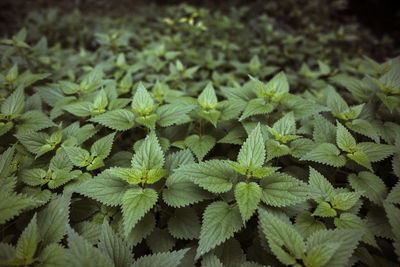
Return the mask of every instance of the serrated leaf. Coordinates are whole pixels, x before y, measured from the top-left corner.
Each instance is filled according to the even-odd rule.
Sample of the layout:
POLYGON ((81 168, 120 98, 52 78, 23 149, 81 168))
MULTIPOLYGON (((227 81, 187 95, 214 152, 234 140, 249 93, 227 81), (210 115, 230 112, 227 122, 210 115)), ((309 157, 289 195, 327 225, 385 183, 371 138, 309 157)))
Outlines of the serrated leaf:
POLYGON ((351 153, 356 151, 356 142, 354 138, 346 128, 341 124, 337 121, 336 141, 338 147, 344 151, 351 153))
POLYGON ((208 161, 202 162, 201 163, 185 165, 175 171, 181 176, 184 175, 191 179, 194 183, 211 192, 216 193, 221 193, 229 191, 232 187, 232 179, 235 175, 234 171, 223 161, 217 160, 212 160, 208 161))
POLYGON ((272 175, 261 180, 261 184, 262 191, 261 200, 265 203, 272 206, 279 207, 286 206, 302 202, 310 198, 310 190, 308 187, 308 185, 301 181, 286 174, 280 173, 276 173, 272 175))
POLYGON ((239 209, 237 206, 232 206, 222 201, 216 201, 207 206, 204 212, 203 217, 203 221, 201 229, 199 245, 196 252, 196 259, 208 252, 226 240, 233 236, 234 233, 238 231, 242 228, 242 221, 239 209))
POLYGON ((327 217, 335 217, 337 214, 336 210, 332 208, 332 206, 327 202, 324 201, 320 202, 315 210, 312 215, 312 216, 327 217))
POLYGON ((123 180, 113 175, 109 172, 106 171, 80 185, 76 191, 88 197, 96 200, 104 204, 112 206, 120 205, 122 202, 122 197, 127 189, 129 188, 127 183, 123 180))
POLYGON ((250 134, 242 146, 237 159, 240 165, 245 166, 246 168, 251 170, 260 168, 263 164, 265 159, 265 149, 262 135, 259 123, 254 130, 250 134))
POLYGON ((132 102, 131 106, 133 111, 141 115, 146 115, 150 113, 155 107, 154 105, 154 101, 151 96, 145 88, 141 82, 138 85, 137 90, 132 100, 132 102))
POLYGON ((335 167, 340 167, 344 166, 346 162, 346 158, 344 156, 340 155, 340 152, 336 146, 332 144, 328 143, 322 143, 316 147, 300 159, 303 160, 307 160, 316 162, 328 165, 335 167))
POLYGON ((177 208, 178 207, 183 207, 207 199, 212 198, 212 194, 196 185, 187 177, 183 175, 173 174, 167 178, 166 184, 167 188, 163 190, 162 195, 163 199, 169 206, 177 208))
POLYGON ((136 169, 142 170, 144 166, 146 170, 155 169, 162 169, 164 162, 164 154, 158 141, 158 139, 154 132, 152 132, 146 137, 144 141, 140 146, 138 150, 135 154, 132 159, 131 166, 136 169))
MULTIPOLYGON (((150 234, 154 230, 156 223, 156 221, 153 213, 147 213, 134 227, 126 238, 126 240, 129 244, 131 246, 135 246, 139 243, 150 234)), ((123 228, 123 223, 121 223, 121 228, 123 228)))
POLYGON ((241 121, 251 116, 256 115, 267 114, 273 111, 274 107, 271 103, 266 103, 264 99, 258 98, 255 99, 253 99, 248 102, 243 113, 239 119, 239 121, 241 121))
POLYGON ((329 199, 329 197, 333 196, 335 192, 334 188, 330 182, 320 173, 310 166, 309 183, 311 186, 321 192, 323 195, 322 199, 329 199))
POLYGON ((79 167, 84 167, 88 165, 89 163, 90 155, 88 151, 79 147, 65 147, 64 149, 72 163, 76 166, 79 167))
POLYGON ((296 217, 294 226, 297 231, 305 238, 306 238, 312 234, 317 231, 326 229, 326 228, 325 224, 321 221, 315 219, 309 211, 301 211, 296 217))
POLYGON ((385 184, 379 177, 374 174, 370 172, 361 172, 357 174, 359 175, 351 174, 348 177, 349 183, 354 190, 362 192, 362 195, 379 205, 381 205, 386 197, 387 193, 387 189, 385 184))
POLYGON ((177 267, 189 249, 182 249, 182 250, 160 253, 155 254, 141 257, 142 258, 137 259, 131 267, 152 267, 156 266, 173 267, 177 267))
POLYGON ((168 230, 171 235, 175 238, 180 239, 195 239, 199 238, 201 226, 199 218, 196 212, 193 208, 182 208, 180 209, 176 209, 173 215, 169 218, 168 223, 168 230))
POLYGON ((109 128, 120 131, 125 131, 129 129, 133 128, 134 124, 135 118, 134 114, 131 111, 123 109, 119 109, 115 110, 109 111, 108 112, 98 115, 90 119, 90 121, 99 123, 100 124, 109 128))
POLYGON ((387 202, 397 204, 395 203, 399 204, 400 202, 400 182, 398 182, 391 190, 386 199, 387 202))
POLYGON ((239 182, 235 187, 234 193, 236 201, 237 201, 242 218, 244 224, 253 215, 261 199, 262 190, 258 184, 253 182, 247 183, 243 182, 239 182))
POLYGON ((303 257, 303 262, 306 266, 315 267, 320 267, 325 265, 332 257, 341 244, 340 242, 334 242, 336 243, 331 242, 333 243, 327 243, 320 245, 314 247, 310 249, 305 257, 303 257))
POLYGON ((219 118, 221 114, 221 112, 217 110, 213 109, 211 110, 202 110, 197 113, 200 117, 205 119, 211 123, 214 127, 217 127, 217 123, 219 118))
POLYGON ((56 126, 55 125, 44 113, 37 110, 26 111, 23 115, 22 114, 19 118, 20 122, 17 126, 17 134, 20 134, 25 133, 29 131, 37 131, 54 126, 56 126))
POLYGON ((66 232, 66 226, 69 220, 69 214, 70 196, 66 195, 54 197, 46 207, 38 213, 38 221, 39 231, 43 245, 49 245, 52 243, 58 243, 62 239, 66 232))
POLYGON ((333 208, 340 210, 347 210, 351 208, 359 199, 361 195, 361 193, 359 192, 342 192, 344 193, 339 193, 335 195, 331 198, 331 203, 333 208))
POLYGON ((166 157, 165 164, 166 169, 174 170, 184 165, 195 163, 195 162, 194 158, 192 154, 188 149, 184 149, 174 153, 170 154, 166 157))
POLYGON ((186 118, 188 117, 187 113, 191 111, 194 107, 195 106, 185 105, 171 104, 167 104, 162 106, 157 109, 157 119, 158 117, 157 124, 162 127, 166 127, 170 126, 174 124, 179 124, 184 123, 188 121, 186 118))
POLYGON ((24 91, 22 86, 16 89, 11 95, 2 102, 0 110, 2 114, 8 116, 21 114, 23 110, 25 105, 24 96, 24 91))
POLYGON ((394 235, 394 244, 395 251, 397 255, 397 258, 400 259, 400 231, 398 226, 400 225, 400 209, 396 208, 396 206, 392 204, 388 203, 384 203, 384 206, 386 213, 388 219, 394 235))
POLYGON ((188 137, 187 137, 184 142, 187 147, 194 153, 199 161, 202 161, 206 154, 215 146, 216 142, 215 138, 213 136, 207 135, 202 135, 201 137, 198 135, 192 135, 188 137))
POLYGON ((44 248, 39 257, 40 265, 46 267, 64 267, 67 261, 67 251, 63 246, 58 244, 52 243, 44 248))
POLYGON ((20 259, 25 259, 29 260, 33 258, 35 254, 37 247, 38 243, 40 242, 40 238, 38 230, 37 219, 37 214, 35 213, 27 227, 24 230, 18 240, 16 248, 16 257, 20 259))
POLYGON ((307 240, 307 249, 310 250, 314 247, 325 244, 337 243, 341 243, 334 253, 325 265, 325 266, 329 266, 338 267, 345 266, 357 245, 364 231, 360 230, 335 229, 337 230, 322 230, 317 232, 310 236, 307 240))
POLYGON ((246 256, 242 248, 241 249, 241 244, 238 240, 233 237, 215 248, 214 253, 219 259, 220 259, 224 266, 228 267, 232 267, 240 265, 241 266, 246 260, 246 256))
POLYGON ((338 94, 334 88, 330 86, 328 89, 327 100, 327 105, 335 116, 341 112, 346 111, 344 110, 348 109, 348 106, 344 99, 342 98, 340 94, 338 94))
POLYGON ((267 211, 259 208, 259 223, 265 235, 269 242, 270 246, 272 244, 282 248, 283 247, 289 251, 291 255, 298 259, 302 256, 305 251, 305 245, 301 236, 295 229, 293 226, 279 219, 267 211))
POLYGON ((289 85, 286 76, 284 72, 280 72, 274 76, 267 84, 263 83, 257 79, 254 78, 250 76, 250 77, 254 84, 257 95, 262 98, 268 97, 272 97, 276 95, 287 93, 289 92, 289 85))
POLYGON ((116 234, 106 220, 104 220, 101 233, 99 240, 98 247, 101 251, 111 259, 115 266, 127 267, 131 265, 133 261, 133 256, 131 252, 131 249, 123 239, 116 234))
POLYGON ((63 107, 63 109, 72 114, 78 117, 87 117, 91 115, 92 115, 92 111, 94 110, 94 107, 92 103, 87 101, 79 101, 81 102, 72 103, 67 105, 63 107))
POLYGON ((86 240, 78 234, 71 228, 67 225, 68 239, 68 248, 69 246, 68 255, 68 265, 76 267, 85 266, 112 267, 113 265, 110 259, 105 255, 101 251, 101 250, 94 247, 86 240))
POLYGON ((207 267, 211 266, 216 267, 224 267, 224 266, 218 258, 218 257, 213 254, 209 253, 205 255, 204 255, 201 262, 201 267, 207 267))
POLYGON ((127 190, 124 194, 122 198, 122 209, 124 225, 124 232, 127 237, 132 229, 136 224, 156 203, 158 199, 158 194, 154 189, 148 188, 144 189, 140 188, 133 188, 127 190))
POLYGON ((10 220, 21 213, 25 208, 31 207, 35 205, 35 202, 33 198, 19 194, 7 194, 2 192, 0 195, 0 224, 4 224, 6 221, 10 220))
POLYGON ((366 120, 362 119, 355 119, 350 122, 346 122, 346 127, 355 132, 363 135, 368 137, 372 139, 376 142, 379 142, 379 136, 378 132, 372 124, 366 120))
POLYGON ((218 100, 213 86, 211 82, 210 81, 202 92, 198 97, 198 102, 202 108, 207 110, 209 109, 213 109, 217 106, 218 100))
POLYGON ((48 134, 41 132, 37 132, 31 131, 26 133, 20 134, 16 134, 15 136, 17 137, 18 141, 22 143, 27 150, 32 153, 36 154, 40 151, 41 147, 47 143, 47 139, 49 138, 48 134))
POLYGON ((359 151, 357 151, 353 153, 348 153, 347 156, 350 159, 356 162, 362 166, 363 166, 368 169, 368 170, 373 171, 372 167, 371 162, 367 154, 363 152, 359 151))
POLYGON ((166 229, 155 228, 152 232, 146 239, 146 243, 147 245, 153 253, 157 253, 171 251, 175 244, 175 242, 174 238, 170 235, 166 229))
POLYGON ((90 151, 92 155, 105 159, 110 154, 115 135, 115 133, 112 133, 95 141, 91 147, 90 151))
POLYGON ((322 115, 318 114, 314 116, 314 122, 313 127, 314 125, 313 132, 313 138, 316 143, 335 143, 336 141, 336 127, 324 117, 322 115))
POLYGON ((357 146, 360 150, 366 154, 371 162, 377 162, 383 160, 397 152, 399 152, 400 150, 399 148, 391 145, 383 144, 378 144, 370 142, 362 142, 357 145, 357 146))
POLYGON ((267 157, 267 161, 269 161, 274 158, 279 157, 290 154, 290 149, 288 146, 277 141, 272 139, 270 139, 266 141, 267 157))

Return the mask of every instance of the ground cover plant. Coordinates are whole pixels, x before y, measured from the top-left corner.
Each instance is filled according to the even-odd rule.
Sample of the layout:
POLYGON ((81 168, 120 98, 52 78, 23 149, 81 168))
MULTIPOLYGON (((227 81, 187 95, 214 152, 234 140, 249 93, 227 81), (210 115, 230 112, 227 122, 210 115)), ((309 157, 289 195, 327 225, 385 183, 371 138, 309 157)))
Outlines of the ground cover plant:
POLYGON ((283 266, 398 266, 400 258, 400 58, 387 51, 394 43, 390 36, 379 39, 349 17, 346 21, 320 20, 341 8, 344 1, 329 1, 322 7, 311 1, 298 8, 291 1, 267 2, 259 10, 250 5, 217 10, 187 5, 142 7, 132 16, 109 17, 50 9, 29 12, 19 31, 0 40, 0 228, 0 265, 7 266, 283 266))

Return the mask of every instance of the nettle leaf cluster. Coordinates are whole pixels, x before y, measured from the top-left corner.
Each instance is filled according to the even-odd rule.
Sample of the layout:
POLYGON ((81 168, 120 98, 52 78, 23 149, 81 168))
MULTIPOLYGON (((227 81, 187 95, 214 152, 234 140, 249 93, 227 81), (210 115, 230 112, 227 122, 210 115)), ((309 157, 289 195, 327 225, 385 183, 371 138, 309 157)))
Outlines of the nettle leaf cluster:
MULTIPOLYGON (((254 14, 254 9, 236 8, 223 12, 185 5, 138 10, 137 15, 111 19, 74 12, 63 16, 56 9, 30 12, 25 27, 13 36, 0 40, 0 223, 1 227, 0 266, 271 266, 396 266, 400 259, 400 57, 392 58, 380 63, 361 54, 369 52, 366 40, 375 38, 365 29, 356 27, 350 21, 340 24, 333 21, 314 24, 316 8, 311 2, 304 11, 283 14, 295 20, 306 17, 300 30, 281 25, 282 11, 273 4, 265 4, 266 13, 254 14), (276 12, 276 17, 268 17, 269 12, 276 12)), ((327 15, 339 6, 333 1, 317 11, 327 15)))

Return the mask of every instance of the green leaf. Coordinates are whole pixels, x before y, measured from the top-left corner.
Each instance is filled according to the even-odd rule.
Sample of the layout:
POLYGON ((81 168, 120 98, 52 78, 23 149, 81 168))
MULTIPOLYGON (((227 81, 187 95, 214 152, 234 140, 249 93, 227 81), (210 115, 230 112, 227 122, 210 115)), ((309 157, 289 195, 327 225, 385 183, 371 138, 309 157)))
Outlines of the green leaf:
POLYGON ((187 113, 191 111, 194 107, 194 106, 189 105, 167 104, 162 106, 157 109, 157 119, 158 117, 157 123, 162 127, 167 127, 176 124, 178 125, 189 121, 187 119, 188 117, 187 113))
POLYGON ((157 119, 157 114, 148 114, 150 115, 139 116, 135 118, 135 121, 140 124, 145 126, 146 127, 150 129, 154 129, 157 119))
POLYGON ((326 228, 325 224, 321 221, 315 219, 309 211, 303 211, 299 213, 298 213, 295 219, 295 223, 294 226, 297 231, 305 238, 309 237, 312 234, 317 231, 326 229, 326 228))
POLYGON ((349 122, 346 122, 346 127, 355 132, 363 135, 368 137, 372 139, 376 142, 379 142, 379 135, 377 130, 369 121, 362 119, 355 119, 349 122))
POLYGON ((154 102, 151 96, 145 88, 141 82, 138 85, 137 90, 132 100, 132 102, 131 106, 133 111, 141 115, 148 115, 155 107, 154 102))
POLYGON ((60 267, 65 266, 65 265, 67 261, 67 251, 62 245, 53 243, 45 247, 39 256, 40 266, 49 267, 60 267))
POLYGON ((169 218, 168 223, 168 230, 171 235, 175 238, 180 239, 197 239, 199 238, 201 226, 199 218, 194 209, 189 207, 187 208, 176 209, 173 215, 169 218))
POLYGON ((394 154, 400 152, 399 148, 392 145, 382 144, 378 144, 370 142, 362 142, 357 145, 359 149, 367 155, 370 162, 376 162, 381 161, 394 154))
POLYGON ((206 199, 212 198, 212 194, 196 185, 187 176, 174 173, 167 178, 166 183, 167 188, 163 190, 162 195, 163 199, 169 206, 177 208, 178 207, 182 207, 190 205, 206 199))
POLYGON ((290 149, 288 146, 277 141, 272 139, 270 139, 266 141, 267 157, 267 161, 269 161, 274 158, 279 157, 290 154, 290 149))
POLYGON ((242 146, 237 158, 238 163, 250 170, 258 169, 263 165, 265 158, 265 149, 262 135, 259 123, 254 130, 250 134, 242 146))
POLYGON ((57 195, 52 199, 48 205, 38 213, 38 221, 39 231, 41 239, 43 245, 49 245, 52 243, 58 243, 62 239, 66 232, 66 226, 69 220, 69 214, 70 196, 66 195, 61 196, 57 195))
POLYGON ((218 258, 218 257, 213 254, 209 253, 205 255, 204 255, 201 262, 201 267, 206 267, 210 266, 217 267, 224 267, 224 266, 218 258))
POLYGON ((122 197, 128 188, 128 183, 117 177, 108 171, 104 171, 104 172, 82 184, 81 184, 77 190, 79 193, 96 200, 104 204, 112 206, 120 205, 122 202, 122 197))
POLYGON ((24 96, 24 90, 22 86, 16 89, 7 99, 2 102, 0 110, 1 114, 7 116, 18 115, 22 113, 25 105, 24 96))
POLYGON ((336 127, 323 116, 319 114, 314 115, 314 120, 313 127, 314 125, 313 132, 313 138, 316 143, 335 143, 336 141, 336 127))
POLYGON ((400 182, 397 182, 397 183, 391 190, 389 194, 386 199, 387 202, 397 204, 395 203, 399 204, 400 202, 400 182))
POLYGON ((15 150, 15 146, 9 146, 0 156, 0 179, 9 176, 12 171, 11 164, 12 161, 14 156, 15 150))
POLYGON ((393 243, 395 250, 396 255, 397 253, 397 258, 400 259, 400 231, 398 226, 400 225, 400 209, 395 206, 395 205, 388 203, 384 203, 384 207, 386 212, 387 217, 389 220, 390 226, 391 226, 394 237, 394 243, 393 243))
POLYGON ((293 256, 298 259, 302 257, 302 256, 305 251, 305 245, 302 237, 295 229, 292 225, 279 219, 267 211, 259 208, 259 223, 263 231, 271 246, 285 247, 289 251, 291 256, 293 256))
POLYGON ((320 245, 314 247, 310 249, 305 257, 303 257, 303 262, 305 266, 314 267, 320 267, 325 265, 332 257, 341 244, 340 242, 336 242, 334 243, 327 243, 320 245))
POLYGON ((276 173, 272 175, 261 180, 261 184, 262 191, 261 200, 268 205, 279 207, 292 205, 298 203, 303 202, 310 198, 310 190, 307 184, 286 174, 282 173, 276 173))
POLYGON ((103 221, 102 227, 101 234, 99 239, 98 248, 106 255, 111 259, 115 266, 127 267, 131 266, 133 260, 133 256, 131 252, 131 249, 125 241, 119 236, 115 233, 106 220, 103 221))
POLYGON ((25 259, 29 260, 33 258, 35 254, 37 247, 37 246, 40 241, 40 237, 38 232, 37 219, 37 214, 35 213, 27 227, 24 230, 18 240, 16 248, 16 257, 20 259, 25 259))
POLYGON ((137 259, 131 267, 152 267, 156 266, 171 267, 176 267, 180 264, 182 259, 189 249, 182 249, 182 250, 160 253, 155 254, 141 257, 142 258, 137 259))
POLYGON ((232 187, 232 179, 235 175, 234 171, 223 161, 217 160, 211 160, 209 161, 203 162, 195 164, 184 165, 175 172, 181 176, 186 176, 191 179, 194 183, 211 192, 216 193, 221 193, 229 191, 232 187))
POLYGON ((249 101, 243 113, 239 119, 239 121, 241 121, 251 116, 256 115, 267 114, 273 111, 274 107, 274 105, 265 102, 265 100, 260 98, 256 98, 249 101))
POLYGON ((363 231, 359 230, 335 229, 337 230, 322 230, 317 232, 310 236, 307 240, 307 249, 309 252, 313 248, 318 246, 335 243, 340 243, 340 246, 336 249, 334 253, 330 258, 325 264, 325 266, 329 266, 336 267, 346 266, 348 262, 350 257, 353 253, 354 249, 357 247, 358 243, 361 238, 363 231))
POLYGON ((174 170, 184 165, 195 163, 195 162, 194 158, 192 154, 188 149, 183 149, 185 150, 180 150, 177 152, 170 154, 166 157, 165 164, 166 169, 174 170))
POLYGON ((11 194, 5 193, 0 191, 1 192, 0 197, 0 224, 4 224, 6 221, 10 220, 21 213, 24 210, 35 205, 35 202, 33 198, 19 194, 14 194, 16 193, 11 194))
POLYGON ((208 110, 209 109, 213 109, 217 107, 218 101, 214 88, 211 82, 210 81, 202 92, 198 97, 198 102, 200 106, 204 109, 208 110))
POLYGON ((73 267, 88 266, 109 267, 113 266, 110 258, 103 254, 101 250, 92 246, 88 241, 78 234, 71 228, 68 225, 67 229, 68 235, 68 248, 69 246, 68 255, 68 265, 73 267))
POLYGON ((234 194, 239 207, 240 213, 242 217, 243 223, 250 219, 250 218, 254 213, 261 199, 261 195, 262 191, 260 187, 257 183, 252 182, 248 183, 243 182, 239 182, 235 187, 234 194))
POLYGON ((92 155, 99 157, 103 159, 107 158, 111 151, 111 150, 115 135, 115 133, 112 133, 95 141, 91 147, 91 149, 90 151, 92 155))
POLYGON ((354 190, 362 192, 362 195, 369 199, 373 202, 379 205, 382 205, 384 200, 387 195, 387 189, 385 184, 379 177, 374 174, 370 172, 359 172, 358 175, 352 174, 349 175, 348 178, 349 183, 354 190))
POLYGON ((204 212, 203 217, 203 221, 201 229, 199 245, 196 252, 196 259, 208 252, 220 244, 233 236, 235 232, 239 231, 243 226, 241 217, 239 209, 237 206, 232 206, 222 201, 216 201, 207 206, 204 212))
POLYGON ((21 174, 20 175, 22 181, 26 184, 31 186, 35 186, 42 185, 43 178, 45 178, 47 173, 47 172, 42 169, 36 168, 34 169, 30 169, 22 170, 21 174))
POLYGON ((219 118, 221 114, 221 112, 217 110, 213 109, 211 110, 202 110, 197 113, 200 117, 201 117, 212 123, 214 127, 217 127, 217 123, 219 118))
POLYGON ((362 166, 363 166, 368 169, 368 170, 373 171, 372 167, 371 162, 367 154, 363 152, 359 151, 357 151, 353 153, 348 153, 347 156, 350 159, 356 162, 362 166))
POLYGON ((328 199, 335 194, 335 192, 334 188, 330 182, 320 173, 310 166, 309 183, 312 187, 316 189, 320 192, 322 193, 322 197, 321 201, 324 200, 328 199))
MULTIPOLYGON (((139 243, 150 234, 154 230, 156 223, 156 221, 153 213, 147 213, 134 227, 126 238, 126 240, 129 244, 131 246, 135 246, 139 243)), ((121 219, 121 232, 123 232, 123 224, 121 219)))
POLYGON ((344 156, 340 155, 340 152, 336 146, 332 144, 328 143, 322 143, 301 158, 301 160, 305 160, 312 161, 328 165, 335 167, 340 167, 344 166, 346 162, 346 158, 344 156))
POLYGON ((338 147, 344 151, 349 152, 347 153, 352 153, 356 151, 356 142, 354 138, 346 128, 341 124, 337 120, 336 144, 337 142, 338 147))
POLYGON ((55 126, 55 124, 43 113, 39 111, 35 110, 31 110, 26 112, 22 115, 19 118, 20 122, 17 126, 17 134, 20 134, 25 133, 29 131, 38 131, 47 128, 55 126))
POLYGON ((282 135, 292 135, 296 134, 296 128, 295 119, 293 113, 294 112, 290 112, 286 114, 276 122, 274 124, 272 128, 282 135))
POLYGON ((108 112, 98 115, 90 119, 90 121, 99 123, 100 124, 109 128, 120 131, 125 131, 129 129, 133 128, 135 119, 134 115, 131 111, 123 109, 118 109, 116 110, 108 111, 108 112))
POLYGON ((92 103, 87 101, 81 101, 75 103, 69 104, 63 107, 63 109, 72 114, 79 117, 87 117, 92 115, 92 111, 94 110, 94 107, 92 103))
POLYGON ((158 194, 154 189, 148 188, 144 189, 140 188, 133 188, 127 190, 124 194, 122 200, 122 209, 124 225, 124 230, 126 237, 132 229, 137 223, 156 203, 158 199, 158 194))
POLYGON ((146 239, 146 243, 147 245, 153 253, 166 252, 170 251, 175 246, 175 242, 174 238, 170 235, 166 229, 155 228, 152 232, 146 239))
POLYGON ((289 85, 286 76, 284 72, 280 72, 274 76, 269 82, 265 84, 254 78, 250 76, 250 77, 254 84, 256 93, 259 97, 264 98, 268 97, 271 98, 278 95, 278 96, 289 92, 289 85))
POLYGON ((90 162, 89 163, 90 156, 89 152, 79 147, 65 147, 64 149, 72 163, 76 166, 79 167, 83 167, 87 166, 90 162))
POLYGON ((142 170, 144 166, 146 170, 155 169, 162 169, 164 162, 164 154, 162 150, 155 132, 151 132, 144 140, 144 142, 140 146, 138 150, 135 154, 132 159, 131 166, 136 169, 142 170))
POLYGON ((335 217, 337 214, 336 210, 332 208, 332 207, 329 203, 322 201, 324 202, 320 202, 312 215, 312 216, 327 217, 335 217))
POLYGON ((213 136, 207 135, 202 135, 201 137, 198 135, 192 135, 188 137, 187 137, 184 142, 187 147, 194 153, 199 161, 202 161, 206 154, 215 146, 216 142, 215 138, 213 136))
POLYGON ((22 143, 25 148, 30 152, 35 154, 39 153, 39 152, 43 145, 47 144, 47 139, 49 138, 48 134, 42 132, 38 132, 30 131, 32 132, 28 132, 21 134, 16 134, 15 136, 18 140, 18 141, 22 143))
POLYGON ((337 93, 335 89, 331 86, 329 86, 328 89, 328 93, 326 97, 327 99, 327 105, 331 110, 333 115, 336 116, 340 113, 348 109, 349 108, 347 104, 340 94, 337 93))
POLYGON ((347 210, 351 208, 359 199, 361 195, 361 193, 359 192, 346 192, 342 193, 339 193, 332 197, 331 202, 333 208, 341 210, 347 210))

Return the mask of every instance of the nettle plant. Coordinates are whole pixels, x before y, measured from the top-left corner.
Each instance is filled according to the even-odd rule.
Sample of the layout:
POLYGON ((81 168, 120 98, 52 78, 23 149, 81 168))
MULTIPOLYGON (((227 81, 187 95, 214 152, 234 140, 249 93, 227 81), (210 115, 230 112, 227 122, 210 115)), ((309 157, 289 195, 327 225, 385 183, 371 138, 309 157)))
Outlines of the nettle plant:
MULTIPOLYGON (((1 227, 0 266, 261 266, 395 266, 400 261, 400 57, 390 59, 381 64, 369 58, 353 58, 346 42, 362 41, 364 32, 346 24, 339 28, 329 24, 307 28, 297 37, 282 29, 275 29, 275 20, 265 15, 247 16, 248 8, 232 9, 230 15, 184 5, 167 9, 151 7, 160 18, 156 20, 145 11, 131 20, 111 20, 90 16, 80 17, 79 12, 63 15, 60 22, 53 21, 56 11, 30 13, 31 27, 1 41, 0 84, 1 105, 0 110, 0 223, 1 227), (46 23, 46 15, 53 24, 45 28, 47 35, 70 28, 80 31, 57 43, 48 42, 40 31, 46 23), (100 31, 82 38, 90 29, 76 27, 76 21, 85 21, 89 25, 98 23, 100 31), (311 32, 323 42, 343 42, 322 51, 309 36, 311 32), (96 48, 66 47, 86 40, 96 42, 96 48), (247 28, 255 31, 243 31, 243 39, 232 33, 247 28), (257 38, 259 33, 267 34, 264 45, 257 38), (133 25, 138 32, 125 30, 133 25), (343 62, 335 64, 338 56, 343 62)), ((274 6, 266 5, 267 10, 277 11, 274 6)), ((301 12, 289 16, 302 17, 301 12)))

